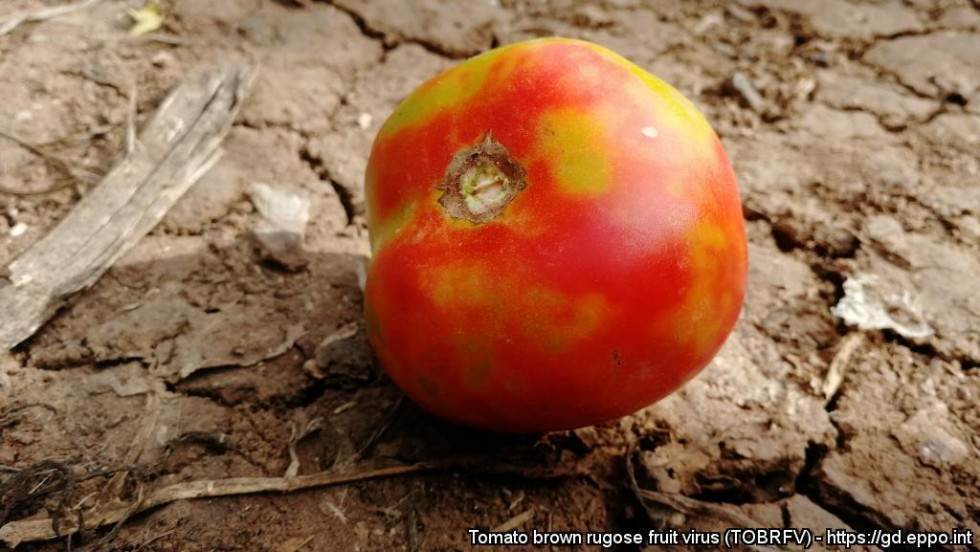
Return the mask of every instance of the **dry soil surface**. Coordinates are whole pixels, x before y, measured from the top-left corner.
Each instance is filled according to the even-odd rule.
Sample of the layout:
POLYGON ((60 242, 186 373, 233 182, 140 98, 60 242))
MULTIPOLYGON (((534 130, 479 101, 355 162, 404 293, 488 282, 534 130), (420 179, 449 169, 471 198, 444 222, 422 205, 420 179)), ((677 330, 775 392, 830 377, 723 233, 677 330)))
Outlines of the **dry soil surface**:
MULTIPOLYGON (((234 56, 254 56, 263 65, 256 87, 225 144, 226 155, 146 237, 89 290, 78 294, 35 336, 0 359, 0 477, 31 476, 26 498, 3 486, 0 523, 60 514, 70 518, 100 502, 127 501, 171 483, 243 476, 283 476, 295 451, 300 474, 427 462, 436 466, 427 472, 290 493, 178 501, 132 518, 117 530, 88 528, 70 546, 90 550, 467 550, 467 528, 516 524, 518 529, 621 531, 674 527, 719 530, 747 518, 760 527, 945 530, 957 527, 980 533, 980 4, 966 0, 770 0, 655 2, 380 0, 169 0, 162 30, 129 38, 128 2, 107 0, 48 21, 24 23, 0 38, 0 129, 47 153, 47 160, 13 140, 0 137, 0 267, 45 234, 94 184, 123 150, 129 98, 135 88, 141 121, 189 71, 234 56), (534 439, 499 437, 448 426, 419 411, 377 372, 360 328, 359 274, 368 253, 361 178, 374 132, 401 98, 434 73, 494 45, 547 35, 587 38, 612 48, 676 86, 701 107, 722 137, 738 174, 750 243, 751 278, 743 316, 724 350, 698 378, 661 403, 616 423, 534 439), (309 199, 312 208, 301 260, 286 267, 267 258, 251 236, 259 218, 248 192, 257 181, 309 199), (845 296, 856 299, 855 281, 895 327, 862 331, 830 311, 845 296), (634 465, 639 487, 698 500, 675 508, 636 499, 626 465, 634 465)), ((3 0, 0 16, 57 4, 54 0, 3 0)), ((20 545, 19 550, 58 550, 63 540, 20 545)))

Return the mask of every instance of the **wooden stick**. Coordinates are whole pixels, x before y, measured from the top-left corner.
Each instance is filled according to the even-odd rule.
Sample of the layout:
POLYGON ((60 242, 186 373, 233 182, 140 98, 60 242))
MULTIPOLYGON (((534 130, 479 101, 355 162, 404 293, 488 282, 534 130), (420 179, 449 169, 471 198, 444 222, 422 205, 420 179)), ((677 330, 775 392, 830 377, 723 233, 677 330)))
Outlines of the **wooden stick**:
POLYGON ((63 303, 66 296, 92 285, 115 261, 152 229, 172 206, 218 158, 220 143, 230 129, 244 97, 251 87, 257 67, 248 62, 225 63, 182 84, 165 100, 144 130, 132 151, 121 160, 97 186, 90 191, 56 227, 8 266, 7 276, 11 283, 0 289, 0 348, 9 349, 31 336, 63 303))
MULTIPOLYGON (((426 471, 436 468, 429 464, 419 463, 405 466, 396 466, 361 472, 344 473, 324 472, 293 477, 278 477, 266 478, 246 477, 178 483, 152 491, 133 503, 85 513, 85 530, 118 523, 142 512, 176 501, 203 498, 240 495, 270 492, 287 493, 301 490, 426 471)), ((71 535, 80 531, 77 522, 66 518, 62 520, 59 532, 55 532, 50 519, 14 521, 0 527, 0 542, 12 549, 22 543, 43 541, 71 535)))
POLYGON ((839 347, 829 366, 822 388, 825 400, 825 404, 829 404, 838 393, 844 380, 846 370, 850 363, 851 358, 854 354, 864 343, 864 333, 857 332, 849 334, 843 338, 839 347))

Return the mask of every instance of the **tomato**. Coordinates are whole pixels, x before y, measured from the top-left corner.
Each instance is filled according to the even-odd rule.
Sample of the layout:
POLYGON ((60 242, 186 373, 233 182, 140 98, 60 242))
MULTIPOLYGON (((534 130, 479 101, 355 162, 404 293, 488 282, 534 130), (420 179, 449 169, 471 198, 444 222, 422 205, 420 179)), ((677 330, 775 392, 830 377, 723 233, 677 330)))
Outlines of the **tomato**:
POLYGON ((436 415, 461 424, 507 432, 539 432, 579 427, 627 415, 669 394, 702 369, 722 346, 741 309, 747 274, 746 240, 736 181, 724 148, 703 115, 675 89, 606 48, 578 40, 542 39, 518 43, 484 53, 435 76, 407 97, 378 131, 366 171, 367 220, 373 255, 366 282, 365 309, 369 340, 390 378, 413 400, 436 415))

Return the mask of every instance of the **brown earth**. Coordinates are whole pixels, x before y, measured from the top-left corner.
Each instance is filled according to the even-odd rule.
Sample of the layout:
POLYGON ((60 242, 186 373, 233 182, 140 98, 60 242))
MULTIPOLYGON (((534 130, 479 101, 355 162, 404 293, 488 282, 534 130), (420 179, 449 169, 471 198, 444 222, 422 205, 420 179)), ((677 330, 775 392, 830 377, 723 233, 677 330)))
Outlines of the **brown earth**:
MULTIPOLYGON (((435 461, 434 471, 289 493, 178 501, 129 519, 118 531, 88 528, 70 546, 90 550, 467 550, 467 527, 492 528, 515 518, 522 530, 625 531, 672 527, 720 530, 744 519, 765 527, 980 531, 980 95, 980 4, 966 0, 767 0, 663 2, 609 0, 604 2, 316 0, 171 0, 163 30, 130 39, 126 2, 107 0, 74 14, 20 26, 0 39, 0 128, 66 162, 70 176, 13 141, 0 137, 0 267, 44 235, 103 174, 123 148, 129 92, 136 87, 141 120, 186 73, 203 64, 247 53, 263 64, 256 88, 225 144, 226 155, 135 249, 28 341, 0 359, 0 475, 6 483, 46 458, 57 460, 69 476, 48 467, 31 479, 32 496, 0 495, 0 523, 58 513, 70 517, 102 500, 123 499, 175 482, 246 476, 282 476, 288 468, 292 427, 311 430, 295 446, 301 473, 435 461), (373 134, 401 97, 437 71, 494 45, 545 35, 579 36, 608 46, 673 84, 700 106, 722 136, 738 173, 750 241, 750 284, 744 313, 729 343, 703 374, 666 400, 617 423, 534 439, 506 438, 450 427, 419 411, 377 373, 360 329, 359 275, 367 254, 361 177, 373 134), (258 181, 312 201, 302 263, 289 269, 266 259, 250 235, 259 219, 247 192, 258 181), (832 315, 847 278, 868 274, 893 317, 909 316, 934 330, 923 338, 893 329, 860 331, 832 315), (634 464, 640 488, 698 499, 695 508, 638 502, 626 474, 634 464), (108 469, 130 473, 107 494, 108 469)), ((4 0, 0 17, 58 1, 4 0)), ((61 541, 20 545, 19 550, 57 550, 61 541)))

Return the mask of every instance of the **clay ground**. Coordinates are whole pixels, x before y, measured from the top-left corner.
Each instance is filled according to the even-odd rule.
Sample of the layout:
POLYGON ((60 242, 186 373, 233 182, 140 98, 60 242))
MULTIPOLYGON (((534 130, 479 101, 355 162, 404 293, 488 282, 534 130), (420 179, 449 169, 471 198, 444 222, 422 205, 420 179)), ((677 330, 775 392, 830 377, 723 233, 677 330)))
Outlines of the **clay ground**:
MULTIPOLYGON (((123 150, 129 90, 137 88, 140 121, 152 113, 168 90, 197 67, 246 53, 261 60, 260 79, 225 143, 226 155, 131 252, 24 344, 0 357, 0 478, 7 481, 43 460, 56 460, 33 475, 25 497, 3 487, 0 523, 59 513, 70 518, 98 503, 135 497, 172 483, 242 476, 283 476, 290 464, 291 434, 301 473, 431 462, 431 471, 297 492, 174 502, 130 519, 116 531, 90 528, 70 543, 75 550, 466 550, 466 529, 511 523, 521 529, 628 531, 670 527, 720 530, 747 518, 759 526, 947 531, 956 527, 980 531, 980 4, 966 0, 849 1, 783 0, 576 3, 523 1, 273 0, 169 0, 162 30, 130 39, 126 2, 106 0, 83 11, 18 27, 0 38, 0 128, 66 163, 64 171, 9 139, 0 138, 0 266, 42 237, 99 179, 123 150), (698 104, 723 138, 738 175, 750 242, 751 278, 743 316, 725 348, 701 376, 661 403, 616 423, 541 438, 506 438, 450 427, 419 411, 377 373, 361 332, 358 274, 368 253, 361 176, 374 132, 401 98, 433 73, 494 45, 545 35, 581 37, 606 45, 670 82, 698 104), (259 219, 248 193, 257 181, 311 200, 303 261, 289 270, 265 258, 250 234, 259 219), (924 337, 893 329, 859 331, 831 313, 849 277, 875 274, 868 290, 892 306, 885 315, 932 330, 924 337), (694 498, 697 503, 640 506, 626 474, 629 461, 641 488, 694 498)), ((60 1, 3 0, 0 17, 60 1)), ((60 550, 63 540, 20 545, 19 550, 60 550)))

